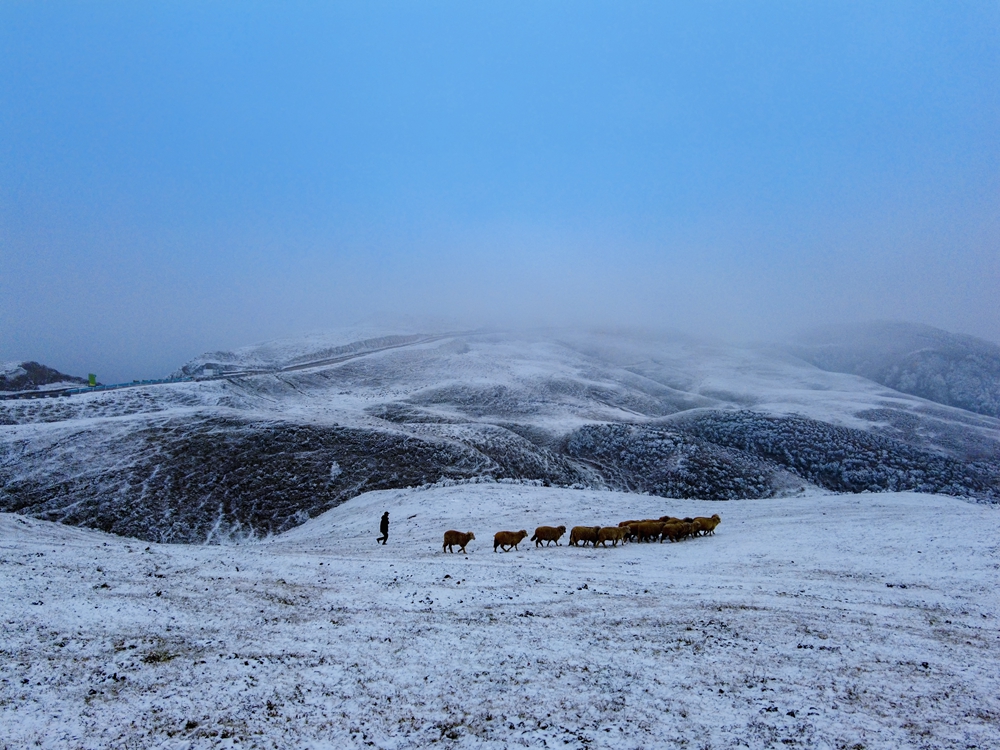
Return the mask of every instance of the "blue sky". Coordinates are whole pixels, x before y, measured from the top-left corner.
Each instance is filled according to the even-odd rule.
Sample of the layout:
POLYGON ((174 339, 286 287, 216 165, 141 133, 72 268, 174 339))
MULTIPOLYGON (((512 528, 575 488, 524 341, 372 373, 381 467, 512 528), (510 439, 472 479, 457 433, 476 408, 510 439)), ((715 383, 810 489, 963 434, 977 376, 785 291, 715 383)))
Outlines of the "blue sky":
POLYGON ((0 5, 0 360, 32 358, 77 374, 95 370, 105 381, 166 374, 198 352, 346 325, 377 312, 448 316, 474 324, 630 324, 672 327, 734 339, 778 337, 806 324, 900 317, 1000 341, 1000 3, 583 3, 6 3, 0 5))

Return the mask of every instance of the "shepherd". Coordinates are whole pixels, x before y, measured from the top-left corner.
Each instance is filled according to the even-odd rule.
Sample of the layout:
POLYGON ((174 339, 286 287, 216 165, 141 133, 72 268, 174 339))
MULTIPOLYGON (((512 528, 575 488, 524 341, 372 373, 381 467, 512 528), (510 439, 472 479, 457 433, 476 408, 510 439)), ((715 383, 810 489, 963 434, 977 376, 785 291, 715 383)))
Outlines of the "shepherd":
POLYGON ((382 514, 380 525, 380 531, 382 536, 377 539, 383 546, 387 542, 389 530, 389 513, 387 511, 382 514))

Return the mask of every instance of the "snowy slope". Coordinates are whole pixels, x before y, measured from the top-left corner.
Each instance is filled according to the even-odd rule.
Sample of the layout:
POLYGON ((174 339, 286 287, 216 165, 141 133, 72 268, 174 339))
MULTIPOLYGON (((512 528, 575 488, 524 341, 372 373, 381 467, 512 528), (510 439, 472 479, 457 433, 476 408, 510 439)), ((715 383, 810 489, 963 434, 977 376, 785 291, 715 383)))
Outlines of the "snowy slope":
POLYGON ((957 748, 1000 746, 1000 600, 996 592, 1000 510, 944 496, 901 494, 807 497, 710 504, 724 519, 713 537, 612 549, 536 548, 493 554, 491 533, 543 524, 611 523, 622 518, 706 512, 705 503, 614 493, 493 484, 365 493, 269 542, 222 546, 160 546, 6 514, 0 516, 0 617, 4 657, 0 662, 0 719, 5 747, 91 748, 312 747, 688 747, 957 748), (447 527, 476 532, 467 555, 441 553, 440 536, 447 527), (388 546, 374 544, 378 516, 387 509, 393 518, 388 546))
POLYGON ((404 330, 397 335, 374 329, 375 337, 351 341, 351 334, 336 334, 235 352, 226 365, 246 371, 264 363, 293 369, 196 382, 159 385, 40 401, 0 402, 0 508, 157 541, 203 541, 280 533, 362 492, 478 477, 533 479, 554 485, 626 490, 705 499, 767 497, 807 491, 921 490, 993 500, 1000 496, 1000 420, 906 395, 856 375, 827 372, 774 347, 738 347, 622 332, 461 333, 404 330))
POLYGON ((374 316, 353 326, 295 337, 271 341, 227 351, 207 352, 186 363, 171 377, 195 376, 247 370, 277 370, 348 354, 375 350, 429 337, 428 331, 442 331, 457 330, 457 326, 447 321, 404 316, 374 316))
POLYGON ((898 322, 879 322, 861 325, 829 327, 802 334, 792 350, 804 359, 826 370, 857 374, 900 391, 993 417, 1000 417, 1000 345, 970 336, 955 334, 929 326, 898 322))

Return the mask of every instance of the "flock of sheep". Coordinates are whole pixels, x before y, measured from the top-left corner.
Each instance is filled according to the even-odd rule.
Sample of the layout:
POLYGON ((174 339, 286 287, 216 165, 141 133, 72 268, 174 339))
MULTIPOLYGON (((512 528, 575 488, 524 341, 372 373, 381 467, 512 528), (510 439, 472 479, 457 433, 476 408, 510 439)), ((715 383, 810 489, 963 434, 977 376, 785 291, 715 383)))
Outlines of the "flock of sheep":
MULTIPOLYGON (((681 518, 666 516, 656 519, 622 521, 616 527, 576 526, 570 532, 569 544, 573 546, 599 545, 605 547, 609 541, 613 547, 618 544, 633 541, 648 542, 668 540, 674 542, 690 537, 711 535, 721 520, 717 513, 711 517, 681 518)), ((514 531, 499 531, 494 536, 494 553, 499 549, 505 552, 518 548, 519 543, 528 535, 526 530, 514 531)), ((529 541, 534 541, 537 546, 549 546, 553 541, 559 547, 559 539, 566 533, 566 527, 539 526, 529 541)), ((466 545, 475 538, 474 533, 449 530, 444 533, 443 551, 453 552, 457 545, 462 553, 466 552, 466 545)))

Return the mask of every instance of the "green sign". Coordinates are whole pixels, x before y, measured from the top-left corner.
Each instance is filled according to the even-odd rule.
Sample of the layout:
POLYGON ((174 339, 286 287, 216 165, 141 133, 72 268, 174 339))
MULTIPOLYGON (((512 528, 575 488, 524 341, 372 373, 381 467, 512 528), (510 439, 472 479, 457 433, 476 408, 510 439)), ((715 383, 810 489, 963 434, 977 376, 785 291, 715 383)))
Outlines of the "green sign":
POLYGON ((89 374, 88 375, 88 386, 93 387, 97 385, 96 376, 95 374, 91 373, 89 374))

